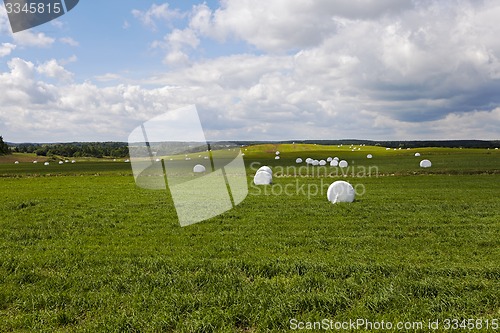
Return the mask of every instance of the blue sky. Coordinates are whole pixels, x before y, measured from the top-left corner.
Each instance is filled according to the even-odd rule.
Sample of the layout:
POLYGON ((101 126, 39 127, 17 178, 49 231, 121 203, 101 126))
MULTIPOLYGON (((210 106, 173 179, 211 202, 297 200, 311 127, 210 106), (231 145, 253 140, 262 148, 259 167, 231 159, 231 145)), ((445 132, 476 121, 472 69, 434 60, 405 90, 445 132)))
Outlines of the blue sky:
POLYGON ((500 43, 497 19, 500 15, 500 6, 497 1, 325 0, 279 0, 167 1, 111 0, 100 2, 82 0, 73 10, 56 20, 24 32, 12 34, 3 5, 0 6, 0 135, 13 142, 126 141, 129 133, 143 122, 167 111, 196 103, 207 133, 213 138, 258 140, 351 138, 383 140, 442 139, 500 139, 500 43))

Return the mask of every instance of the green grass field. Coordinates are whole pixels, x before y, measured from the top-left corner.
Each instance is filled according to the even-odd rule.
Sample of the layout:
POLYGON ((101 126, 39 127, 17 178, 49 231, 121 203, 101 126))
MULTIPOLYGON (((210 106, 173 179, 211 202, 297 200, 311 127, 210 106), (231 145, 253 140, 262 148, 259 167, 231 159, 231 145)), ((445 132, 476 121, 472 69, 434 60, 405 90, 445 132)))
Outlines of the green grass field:
MULTIPOLYGON (((444 319, 481 319, 484 327, 473 331, 500 331, 484 325, 500 319, 500 154, 498 150, 433 148, 389 151, 381 147, 364 147, 354 153, 349 147, 302 145, 265 145, 244 148, 250 194, 237 208, 204 222, 183 228, 179 226, 172 201, 167 191, 150 191, 136 187, 129 163, 107 161, 79 161, 75 164, 45 166, 25 161, 15 166, 11 157, 0 157, 0 172, 0 332, 250 332, 291 331, 291 320, 311 322, 327 319, 341 322, 360 318, 394 323, 440 321, 440 328, 431 332, 470 330, 445 330, 444 319), (334 178, 308 170, 294 177, 295 157, 319 158, 338 156, 347 160, 355 172, 334 178), (363 190, 354 203, 333 205, 326 200, 326 187, 337 179, 343 179, 363 190), (277 171, 273 185, 258 188, 250 184, 257 163, 269 165, 277 171), (418 163, 425 157, 433 162, 433 168, 420 169, 418 163), (371 166, 372 172, 361 177, 358 171, 371 166), (281 150, 281 160, 274 160, 275 149, 281 150), (373 153, 374 159, 366 159, 366 153, 373 153), (421 158, 412 156, 417 151, 422 154, 421 158)), ((414 328, 407 332, 430 332, 427 326, 414 328)))

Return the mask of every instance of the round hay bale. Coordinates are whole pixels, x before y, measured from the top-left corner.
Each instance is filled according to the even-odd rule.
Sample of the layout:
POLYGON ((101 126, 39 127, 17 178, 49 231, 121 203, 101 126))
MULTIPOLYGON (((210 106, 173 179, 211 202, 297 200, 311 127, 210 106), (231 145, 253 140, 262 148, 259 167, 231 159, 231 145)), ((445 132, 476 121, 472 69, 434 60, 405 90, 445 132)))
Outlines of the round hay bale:
POLYGON ((355 192, 353 187, 350 183, 343 181, 336 181, 330 185, 327 191, 327 199, 334 204, 338 202, 346 202, 350 203, 354 201, 355 196, 355 192))
POLYGON ((329 162, 330 162, 334 159, 332 157, 328 157, 326 161, 329 162))
POLYGON ((253 180, 255 185, 270 185, 272 182, 272 175, 269 173, 265 171, 258 171, 255 175, 253 180))
POLYGON ((280 152, 278 151, 277 150, 275 154, 277 155, 280 155, 280 152))
POLYGON ((313 159, 308 157, 309 158, 305 158, 307 159, 305 160, 307 164, 312 164, 313 159))
POLYGON ((415 157, 420 157, 421 155, 421 154, 417 152, 417 153, 414 154, 415 157))
POLYGON ((19 161, 15 161, 14 164, 19 164, 19 161))
POLYGON ((59 165, 65 164, 64 163, 64 161, 59 161, 59 165))
POLYGON ((420 167, 424 168, 428 168, 432 166, 432 164, 430 160, 426 159, 422 160, 420 163, 420 167))
POLYGON ((339 165, 339 167, 343 168, 348 167, 348 162, 344 160, 341 160, 338 165, 339 165))
POLYGON ((337 157, 332 158, 337 161, 341 160, 337 157))
POLYGON ((297 164, 299 164, 303 163, 303 160, 301 158, 297 158, 296 161, 297 164))
POLYGON ((45 162, 44 165, 47 166, 51 163, 48 162, 45 162))
POLYGON ((320 160, 319 163, 320 166, 324 166, 328 163, 324 160, 320 160))
POLYGON ((319 165, 319 161, 317 160, 313 160, 311 164, 314 166, 318 166, 319 165))
POLYGON ((368 159, 372 159, 373 158, 372 154, 368 154, 367 157, 368 159))
POLYGON ((339 163, 338 162, 338 161, 334 159, 330 162, 330 166, 335 167, 337 167, 339 163))
POLYGON ((264 171, 268 173, 272 176, 273 174, 272 169, 270 167, 266 166, 264 166, 260 167, 257 171, 257 173, 261 171, 264 171))
POLYGON ((202 165, 200 164, 198 164, 194 166, 193 171, 195 173, 202 173, 206 172, 206 168, 202 165))
POLYGON ((280 156, 276 156, 275 159, 275 160, 279 160, 280 158, 280 156))

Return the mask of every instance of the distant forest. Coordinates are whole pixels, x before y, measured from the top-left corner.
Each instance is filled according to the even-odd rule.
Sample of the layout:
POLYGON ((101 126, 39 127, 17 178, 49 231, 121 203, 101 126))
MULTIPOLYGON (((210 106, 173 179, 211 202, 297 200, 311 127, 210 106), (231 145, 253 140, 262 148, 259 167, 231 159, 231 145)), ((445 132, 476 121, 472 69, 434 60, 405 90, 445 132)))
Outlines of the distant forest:
POLYGON ((393 148, 415 148, 430 147, 453 148, 493 148, 500 147, 500 140, 440 140, 410 141, 378 141, 354 139, 344 139, 340 140, 296 140, 267 142, 259 141, 234 141, 230 143, 241 145, 251 145, 268 143, 279 144, 285 143, 310 144, 333 145, 359 145, 363 144, 373 146, 379 146, 393 148))
POLYGON ((39 156, 45 156, 50 157, 54 156, 73 157, 91 157, 100 158, 104 157, 121 158, 127 157, 129 153, 127 143, 113 142, 102 142, 104 143, 95 142, 93 143, 65 143, 43 144, 26 143, 20 144, 10 144, 12 152, 27 153, 34 153, 39 156))
POLYGON ((9 146, 3 141, 3 137, 1 135, 0 137, 0 155, 3 155, 10 154, 9 146))

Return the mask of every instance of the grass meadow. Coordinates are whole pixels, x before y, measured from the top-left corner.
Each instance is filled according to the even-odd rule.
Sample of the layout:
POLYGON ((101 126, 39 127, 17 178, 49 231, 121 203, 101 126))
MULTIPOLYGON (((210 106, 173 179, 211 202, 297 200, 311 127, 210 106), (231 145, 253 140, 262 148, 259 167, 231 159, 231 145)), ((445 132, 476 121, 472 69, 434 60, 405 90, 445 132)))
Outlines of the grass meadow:
MULTIPOLYGON (((445 319, 482 319, 483 326, 472 331, 500 331, 484 325, 500 319, 500 154, 498 150, 428 148, 396 151, 378 147, 364 147, 354 152, 348 147, 304 145, 262 145, 244 148, 249 186, 249 196, 236 208, 212 219, 183 228, 178 224, 174 207, 168 191, 152 191, 136 187, 129 163, 96 160, 49 166, 31 163, 32 156, 9 156, 0 165, 0 332, 259 332, 292 331, 291 322, 317 322, 325 319, 341 322, 362 318, 372 321, 424 323, 423 329, 413 325, 407 332, 430 332, 427 322, 440 320, 440 327, 432 332, 469 330, 464 328, 445 330, 445 319), (307 170, 302 174, 292 174, 296 157, 324 158, 337 156, 348 161, 355 171, 335 176, 307 170), (326 199, 326 187, 338 178, 349 181, 360 193, 352 204, 331 204, 326 199), (274 185, 257 187, 251 183, 256 166, 269 165, 275 170, 274 185), (421 169, 418 164, 424 157, 434 162, 430 169, 421 169), (358 171, 370 166, 375 167, 370 174, 360 175, 358 171), (274 151, 281 150, 281 160, 274 160, 274 151), (367 152, 373 154, 373 160, 366 159, 367 152)), ((338 331, 370 331, 361 328, 338 331)), ((384 331, 403 331, 395 328, 384 331)))

